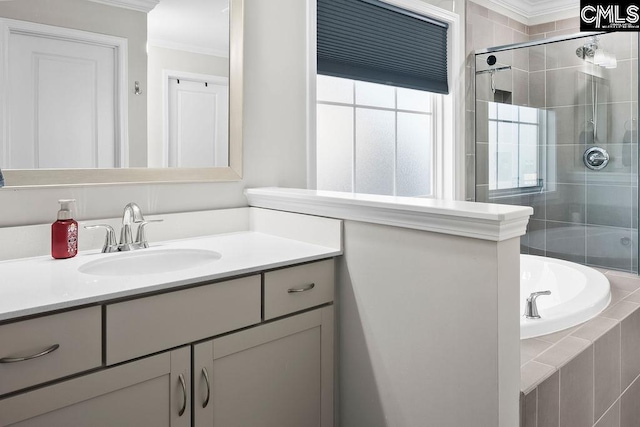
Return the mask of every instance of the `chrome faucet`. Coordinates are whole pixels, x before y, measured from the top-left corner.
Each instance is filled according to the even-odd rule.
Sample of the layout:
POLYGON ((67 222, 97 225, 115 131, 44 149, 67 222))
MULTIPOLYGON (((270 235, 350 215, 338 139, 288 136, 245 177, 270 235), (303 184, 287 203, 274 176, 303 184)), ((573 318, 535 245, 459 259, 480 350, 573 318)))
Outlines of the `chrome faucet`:
POLYGON ((524 316, 529 319, 540 319, 541 317, 538 312, 536 299, 540 296, 545 295, 550 295, 552 291, 546 290, 546 291, 533 292, 526 300, 524 316))
POLYGON ((141 223, 145 220, 139 207, 136 203, 131 202, 126 205, 123 211, 119 250, 122 251, 134 250, 140 248, 136 246, 141 242, 134 242, 132 237, 131 226, 134 223, 141 223))
POLYGON ((146 225, 153 222, 162 222, 162 219, 150 220, 145 220, 141 210, 136 203, 131 202, 126 205, 123 212, 122 221, 122 226, 120 236, 120 242, 117 241, 115 231, 110 225, 105 224, 101 224, 89 226, 85 226, 86 229, 93 229, 102 228, 106 229, 106 235, 104 244, 102 250, 103 253, 109 253, 121 251, 128 251, 145 248, 149 247, 145 232, 146 225), (138 224, 135 241, 132 237, 132 224, 138 224))

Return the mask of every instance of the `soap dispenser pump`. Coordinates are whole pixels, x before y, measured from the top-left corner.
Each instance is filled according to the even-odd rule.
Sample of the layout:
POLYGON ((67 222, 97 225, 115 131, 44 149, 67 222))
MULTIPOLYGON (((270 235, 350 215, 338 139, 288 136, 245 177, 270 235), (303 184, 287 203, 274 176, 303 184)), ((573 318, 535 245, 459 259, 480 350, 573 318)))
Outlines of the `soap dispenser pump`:
POLYGON ((57 216, 57 220, 52 224, 51 237, 51 254, 54 259, 62 259, 74 257, 77 253, 78 241, 78 223, 72 218, 71 207, 76 199, 63 199, 58 201, 61 206, 57 216))

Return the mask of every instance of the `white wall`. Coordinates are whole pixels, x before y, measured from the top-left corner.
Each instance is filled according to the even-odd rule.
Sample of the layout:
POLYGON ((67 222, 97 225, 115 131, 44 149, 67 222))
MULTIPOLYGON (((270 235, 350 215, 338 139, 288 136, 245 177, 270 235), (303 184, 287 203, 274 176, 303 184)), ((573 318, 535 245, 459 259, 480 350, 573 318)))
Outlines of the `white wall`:
MULTIPOLYGON (((0 227, 53 222, 57 211, 57 200, 61 198, 74 198, 78 200, 76 218, 83 219, 114 217, 120 215, 125 203, 136 201, 146 213, 161 213, 247 206, 242 192, 245 187, 274 186, 306 187, 306 112, 307 100, 306 79, 307 75, 306 48, 306 2, 298 0, 246 0, 245 31, 244 166, 244 178, 241 182, 224 183, 88 186, 60 188, 0 189, 0 227)), ((36 0, 42 3, 38 13, 56 13, 60 0, 36 0)), ((19 2, 0 2, 1 6, 19 2)), ((83 0, 65 0, 79 3, 83 0)))
POLYGON ((339 402, 341 427, 414 427, 418 426, 451 427, 473 426, 492 427, 512 427, 518 425, 520 375, 519 356, 519 238, 498 242, 351 221, 344 221, 344 255, 338 263, 337 307, 339 330, 339 402))
MULTIPOLYGON (((246 206, 246 201, 241 191, 246 187, 273 186, 306 187, 306 113, 308 96, 306 88, 307 68, 307 4, 312 0, 246 0, 244 148, 244 179, 234 183, 173 184, 99 186, 56 188, 13 189, 7 188, 0 189, 0 226, 34 224, 54 221, 58 198, 74 198, 78 200, 76 216, 81 219, 112 217, 119 215, 125 203, 136 200, 145 212, 160 213, 246 206)), ((38 19, 52 15, 61 20, 69 13, 62 5, 64 1, 77 8, 102 5, 82 0, 22 0, 18 2, 0 2, 0 15, 17 3, 29 2, 38 19)), ((463 0, 422 0, 459 14, 464 14, 463 0)), ((97 17, 85 21, 87 31, 99 27, 101 19, 97 17)), ((146 106, 146 97, 133 97, 132 102, 141 102, 146 106)), ((143 80, 145 76, 129 76, 133 87, 133 80, 143 80)), ((131 135, 131 138, 146 138, 146 134, 131 135)), ((132 119, 137 122, 145 122, 142 118, 132 119)), ((27 19, 22 14, 15 19, 27 19)))

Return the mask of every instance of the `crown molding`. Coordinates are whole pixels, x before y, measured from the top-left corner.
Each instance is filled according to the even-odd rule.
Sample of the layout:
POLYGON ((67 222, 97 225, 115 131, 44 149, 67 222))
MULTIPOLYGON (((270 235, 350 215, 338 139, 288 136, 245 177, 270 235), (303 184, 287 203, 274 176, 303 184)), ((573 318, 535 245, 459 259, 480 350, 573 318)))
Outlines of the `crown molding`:
POLYGON ((543 14, 531 17, 528 21, 529 21, 529 26, 556 21, 575 18, 575 19, 579 19, 579 6, 575 5, 573 7, 566 9, 562 10, 558 10, 548 14, 543 14))
POLYGON ((229 59, 229 50, 215 49, 200 45, 180 43, 168 40, 156 39, 148 39, 148 45, 151 47, 155 47, 174 50, 182 51, 196 54, 214 56, 229 59))
POLYGON ((516 13, 524 17, 529 20, 533 18, 548 15, 556 15, 568 11, 577 11, 579 8, 579 3, 574 0, 487 0, 493 4, 498 5, 506 9, 516 13))
POLYGON ((88 0, 98 3, 109 5, 111 6, 124 8, 147 13, 151 11, 159 2, 161 0, 88 0))

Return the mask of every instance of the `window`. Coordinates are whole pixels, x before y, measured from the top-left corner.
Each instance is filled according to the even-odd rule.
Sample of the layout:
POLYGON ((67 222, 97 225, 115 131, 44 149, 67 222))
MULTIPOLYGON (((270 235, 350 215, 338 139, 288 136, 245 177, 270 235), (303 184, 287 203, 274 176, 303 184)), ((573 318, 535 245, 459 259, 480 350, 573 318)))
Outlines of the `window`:
POLYGON ((419 1, 373 0, 317 0, 317 90, 315 146, 309 151, 316 154, 310 159, 311 185, 318 189, 362 193, 417 197, 452 197, 463 192, 454 183, 454 166, 458 161, 454 140, 462 140, 454 125, 458 102, 449 92, 449 87, 456 87, 456 80, 450 81, 449 68, 460 62, 455 53, 460 52, 456 31, 458 16, 419 1))
POLYGON ((324 190, 403 196, 433 196, 433 176, 434 125, 433 114, 436 95, 428 92, 320 75, 317 80, 317 188, 324 190))
POLYGON ((501 103, 488 102, 489 137, 489 190, 539 190, 542 185, 539 164, 540 113, 538 109, 501 103))

